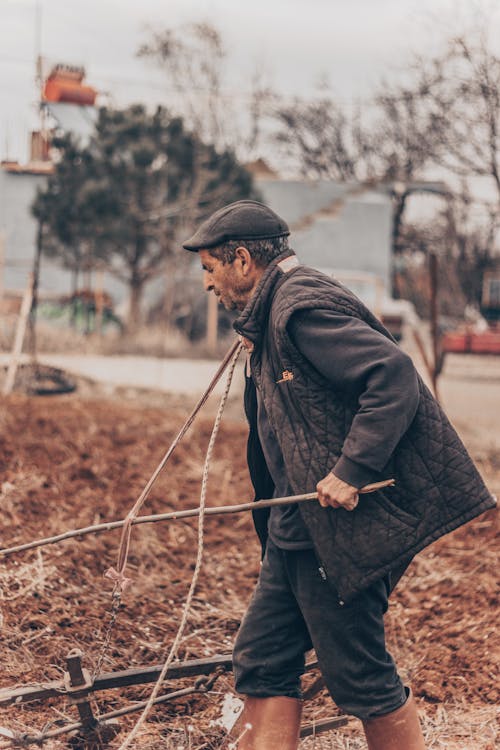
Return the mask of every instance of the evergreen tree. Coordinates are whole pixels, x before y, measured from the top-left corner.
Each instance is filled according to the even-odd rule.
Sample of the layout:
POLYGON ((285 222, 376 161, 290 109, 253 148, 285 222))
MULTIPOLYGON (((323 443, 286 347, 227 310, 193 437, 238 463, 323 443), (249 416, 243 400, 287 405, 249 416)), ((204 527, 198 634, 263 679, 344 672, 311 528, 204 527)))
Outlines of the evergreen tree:
POLYGON ((130 290, 129 329, 138 323, 145 284, 165 270, 168 263, 174 269, 187 259, 180 246, 181 239, 189 235, 193 227, 214 210, 228 202, 254 196, 251 177, 230 151, 219 151, 186 130, 180 117, 172 117, 161 107, 151 116, 140 104, 122 110, 102 109, 94 134, 86 146, 80 146, 69 136, 53 140, 60 158, 45 189, 38 194, 32 210, 44 227, 44 252, 61 259, 64 265, 75 270, 89 268, 98 263, 127 284, 130 290))

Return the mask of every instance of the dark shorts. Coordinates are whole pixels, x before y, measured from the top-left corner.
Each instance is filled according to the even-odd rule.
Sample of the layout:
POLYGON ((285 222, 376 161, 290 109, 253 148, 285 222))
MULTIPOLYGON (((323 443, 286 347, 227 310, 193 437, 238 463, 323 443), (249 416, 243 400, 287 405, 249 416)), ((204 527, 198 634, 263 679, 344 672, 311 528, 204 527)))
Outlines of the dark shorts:
POLYGON ((236 690, 242 694, 257 697, 285 696, 301 698, 301 676, 304 670, 305 652, 314 648, 328 689, 335 703, 347 713, 365 719, 390 712, 400 707, 406 701, 406 693, 392 658, 386 649, 383 617, 387 609, 390 586, 390 578, 379 580, 346 604, 341 605, 333 586, 321 577, 314 550, 288 551, 277 548, 269 539, 257 586, 236 639, 233 656, 233 664, 236 690))

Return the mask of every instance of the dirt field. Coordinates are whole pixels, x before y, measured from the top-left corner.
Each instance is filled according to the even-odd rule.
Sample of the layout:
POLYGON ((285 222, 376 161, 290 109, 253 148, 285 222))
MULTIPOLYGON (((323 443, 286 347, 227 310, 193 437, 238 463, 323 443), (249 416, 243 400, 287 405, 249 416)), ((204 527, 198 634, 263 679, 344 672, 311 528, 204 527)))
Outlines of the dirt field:
MULTIPOLYGON (((165 398, 105 399, 80 392, 76 395, 43 399, 14 395, 3 401, 0 413, 0 457, 1 547, 125 516, 192 406, 165 398)), ((427 549, 414 562, 395 593, 387 621, 390 646, 420 703, 429 748, 493 750, 496 745, 499 696, 498 571, 498 513, 490 512, 427 549)), ((103 578, 104 570, 115 563, 119 531, 79 538, 6 558, 0 570, 0 598, 2 624, 0 688, 62 678, 65 656, 72 648, 82 648, 88 668, 95 667, 107 627, 112 582, 103 578)), ((196 524, 188 520, 134 527, 128 571, 134 584, 128 589, 102 665, 104 671, 162 662, 177 631, 196 556, 196 524)), ((248 514, 206 519, 205 552, 201 576, 178 658, 202 657, 228 652, 258 573, 259 553, 248 514)), ((500 363, 481 366, 449 362, 443 384, 444 401, 492 491, 500 495, 500 461, 496 428, 500 387, 500 363), (481 398, 485 409, 473 406, 481 398)), ((188 750, 228 746, 212 723, 218 717, 224 694, 231 690, 231 677, 223 675, 209 695, 184 698, 154 709, 136 747, 188 750)), ((198 419, 153 490, 143 512, 152 514, 199 504, 200 477, 212 423, 207 417, 198 419)), ((247 501, 251 495, 244 459, 246 430, 233 407, 232 418, 222 425, 212 462, 207 501, 209 505, 247 501)), ((0 726, 21 732, 39 731, 48 724, 76 718, 76 710, 63 700, 1 709, 0 726)), ((303 744, 305 748, 349 749, 364 748, 356 720, 347 727, 303 744)), ((102 713, 149 696, 150 686, 100 693, 95 708, 102 713)), ((332 716, 337 710, 323 693, 306 708, 306 720, 332 716)), ((110 745, 116 749, 138 714, 120 719, 122 734, 110 745)), ((191 685, 189 681, 169 683, 168 690, 191 685)), ((63 741, 50 741, 44 747, 66 747, 63 741)))

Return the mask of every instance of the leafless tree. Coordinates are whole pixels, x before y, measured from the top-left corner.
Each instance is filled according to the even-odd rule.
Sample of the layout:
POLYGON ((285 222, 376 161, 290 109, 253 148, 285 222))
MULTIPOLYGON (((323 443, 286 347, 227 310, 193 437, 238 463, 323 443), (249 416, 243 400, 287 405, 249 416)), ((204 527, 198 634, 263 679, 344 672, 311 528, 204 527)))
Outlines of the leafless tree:
POLYGON ((331 94, 312 101, 295 101, 291 105, 279 107, 276 112, 278 127, 276 138, 290 157, 298 163, 301 174, 308 178, 363 182, 369 184, 385 185, 392 198, 394 207, 393 234, 393 249, 396 254, 402 250, 402 226, 404 213, 409 197, 416 188, 416 182, 423 179, 427 167, 432 161, 438 145, 435 115, 419 85, 384 84, 371 104, 362 111, 359 107, 350 112, 335 101, 331 94))
POLYGON ((247 134, 243 141, 245 149, 245 155, 249 160, 262 157, 262 148, 265 151, 271 129, 270 125, 272 121, 279 97, 270 82, 267 73, 261 66, 257 65, 251 78, 249 95, 245 108, 247 134))
POLYGON ((169 107, 183 117, 187 125, 193 129, 201 139, 219 146, 225 146, 224 129, 220 114, 224 111, 222 90, 223 68, 226 55, 221 35, 215 27, 208 23, 190 23, 178 29, 164 29, 152 32, 150 40, 139 48, 138 56, 150 59, 164 69, 168 79, 168 88, 174 99, 175 106, 170 102, 169 107))
MULTIPOLYGON (((409 84, 383 85, 374 100, 376 117, 371 141, 373 169, 376 182, 388 184, 393 201, 393 250, 396 254, 402 251, 404 244, 402 233, 403 220, 409 197, 419 189, 419 182, 424 182, 428 168, 434 164, 441 145, 441 122, 428 99, 429 83, 427 79, 423 81, 417 78, 409 84)), ((440 187, 435 190, 440 193, 440 187)))
POLYGON ((231 91, 227 81, 227 62, 226 51, 220 31, 210 22, 188 24, 178 28, 153 31, 149 41, 140 47, 138 55, 150 60, 164 70, 167 78, 168 108, 183 117, 186 123, 202 141, 213 143, 217 148, 231 148, 242 161, 260 156, 258 149, 262 141, 262 122, 266 118, 275 95, 262 67, 258 65, 250 80, 250 86, 239 86, 237 92, 231 91))
POLYGON ((461 177, 477 176, 490 178, 497 193, 497 202, 500 207, 500 57, 490 49, 484 29, 454 38, 449 43, 445 52, 422 65, 422 82, 426 87, 423 100, 432 108, 439 135, 440 146, 435 156, 438 163, 461 177))
POLYGON ((318 99, 308 100, 296 98, 289 104, 278 103, 275 112, 277 127, 275 138, 287 156, 296 164, 301 175, 310 179, 334 179, 344 181, 367 179, 370 151, 365 133, 360 127, 359 119, 354 118, 350 119, 343 107, 338 104, 331 93, 325 91, 318 99))
POLYGON ((477 207, 464 185, 436 214, 431 221, 406 223, 402 228, 402 251, 396 263, 397 285, 402 296, 411 300, 422 317, 427 317, 429 313, 429 280, 427 258, 430 250, 439 256, 440 310, 442 314, 457 317, 463 316, 466 304, 479 309, 481 302, 483 272, 494 269, 496 264, 495 239, 496 216, 491 212, 487 221, 476 222, 474 217, 477 207))

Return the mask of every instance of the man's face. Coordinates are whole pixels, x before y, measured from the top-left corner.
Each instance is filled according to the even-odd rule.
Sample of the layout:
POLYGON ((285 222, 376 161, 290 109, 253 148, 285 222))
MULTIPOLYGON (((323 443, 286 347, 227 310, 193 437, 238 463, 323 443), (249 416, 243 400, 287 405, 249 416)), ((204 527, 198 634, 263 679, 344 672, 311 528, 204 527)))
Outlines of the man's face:
POLYGON ((255 281, 254 276, 245 265, 238 255, 232 263, 224 263, 210 254, 208 250, 200 250, 199 255, 204 273, 203 280, 205 291, 214 293, 222 305, 228 310, 243 310, 249 299, 253 290, 255 281))

